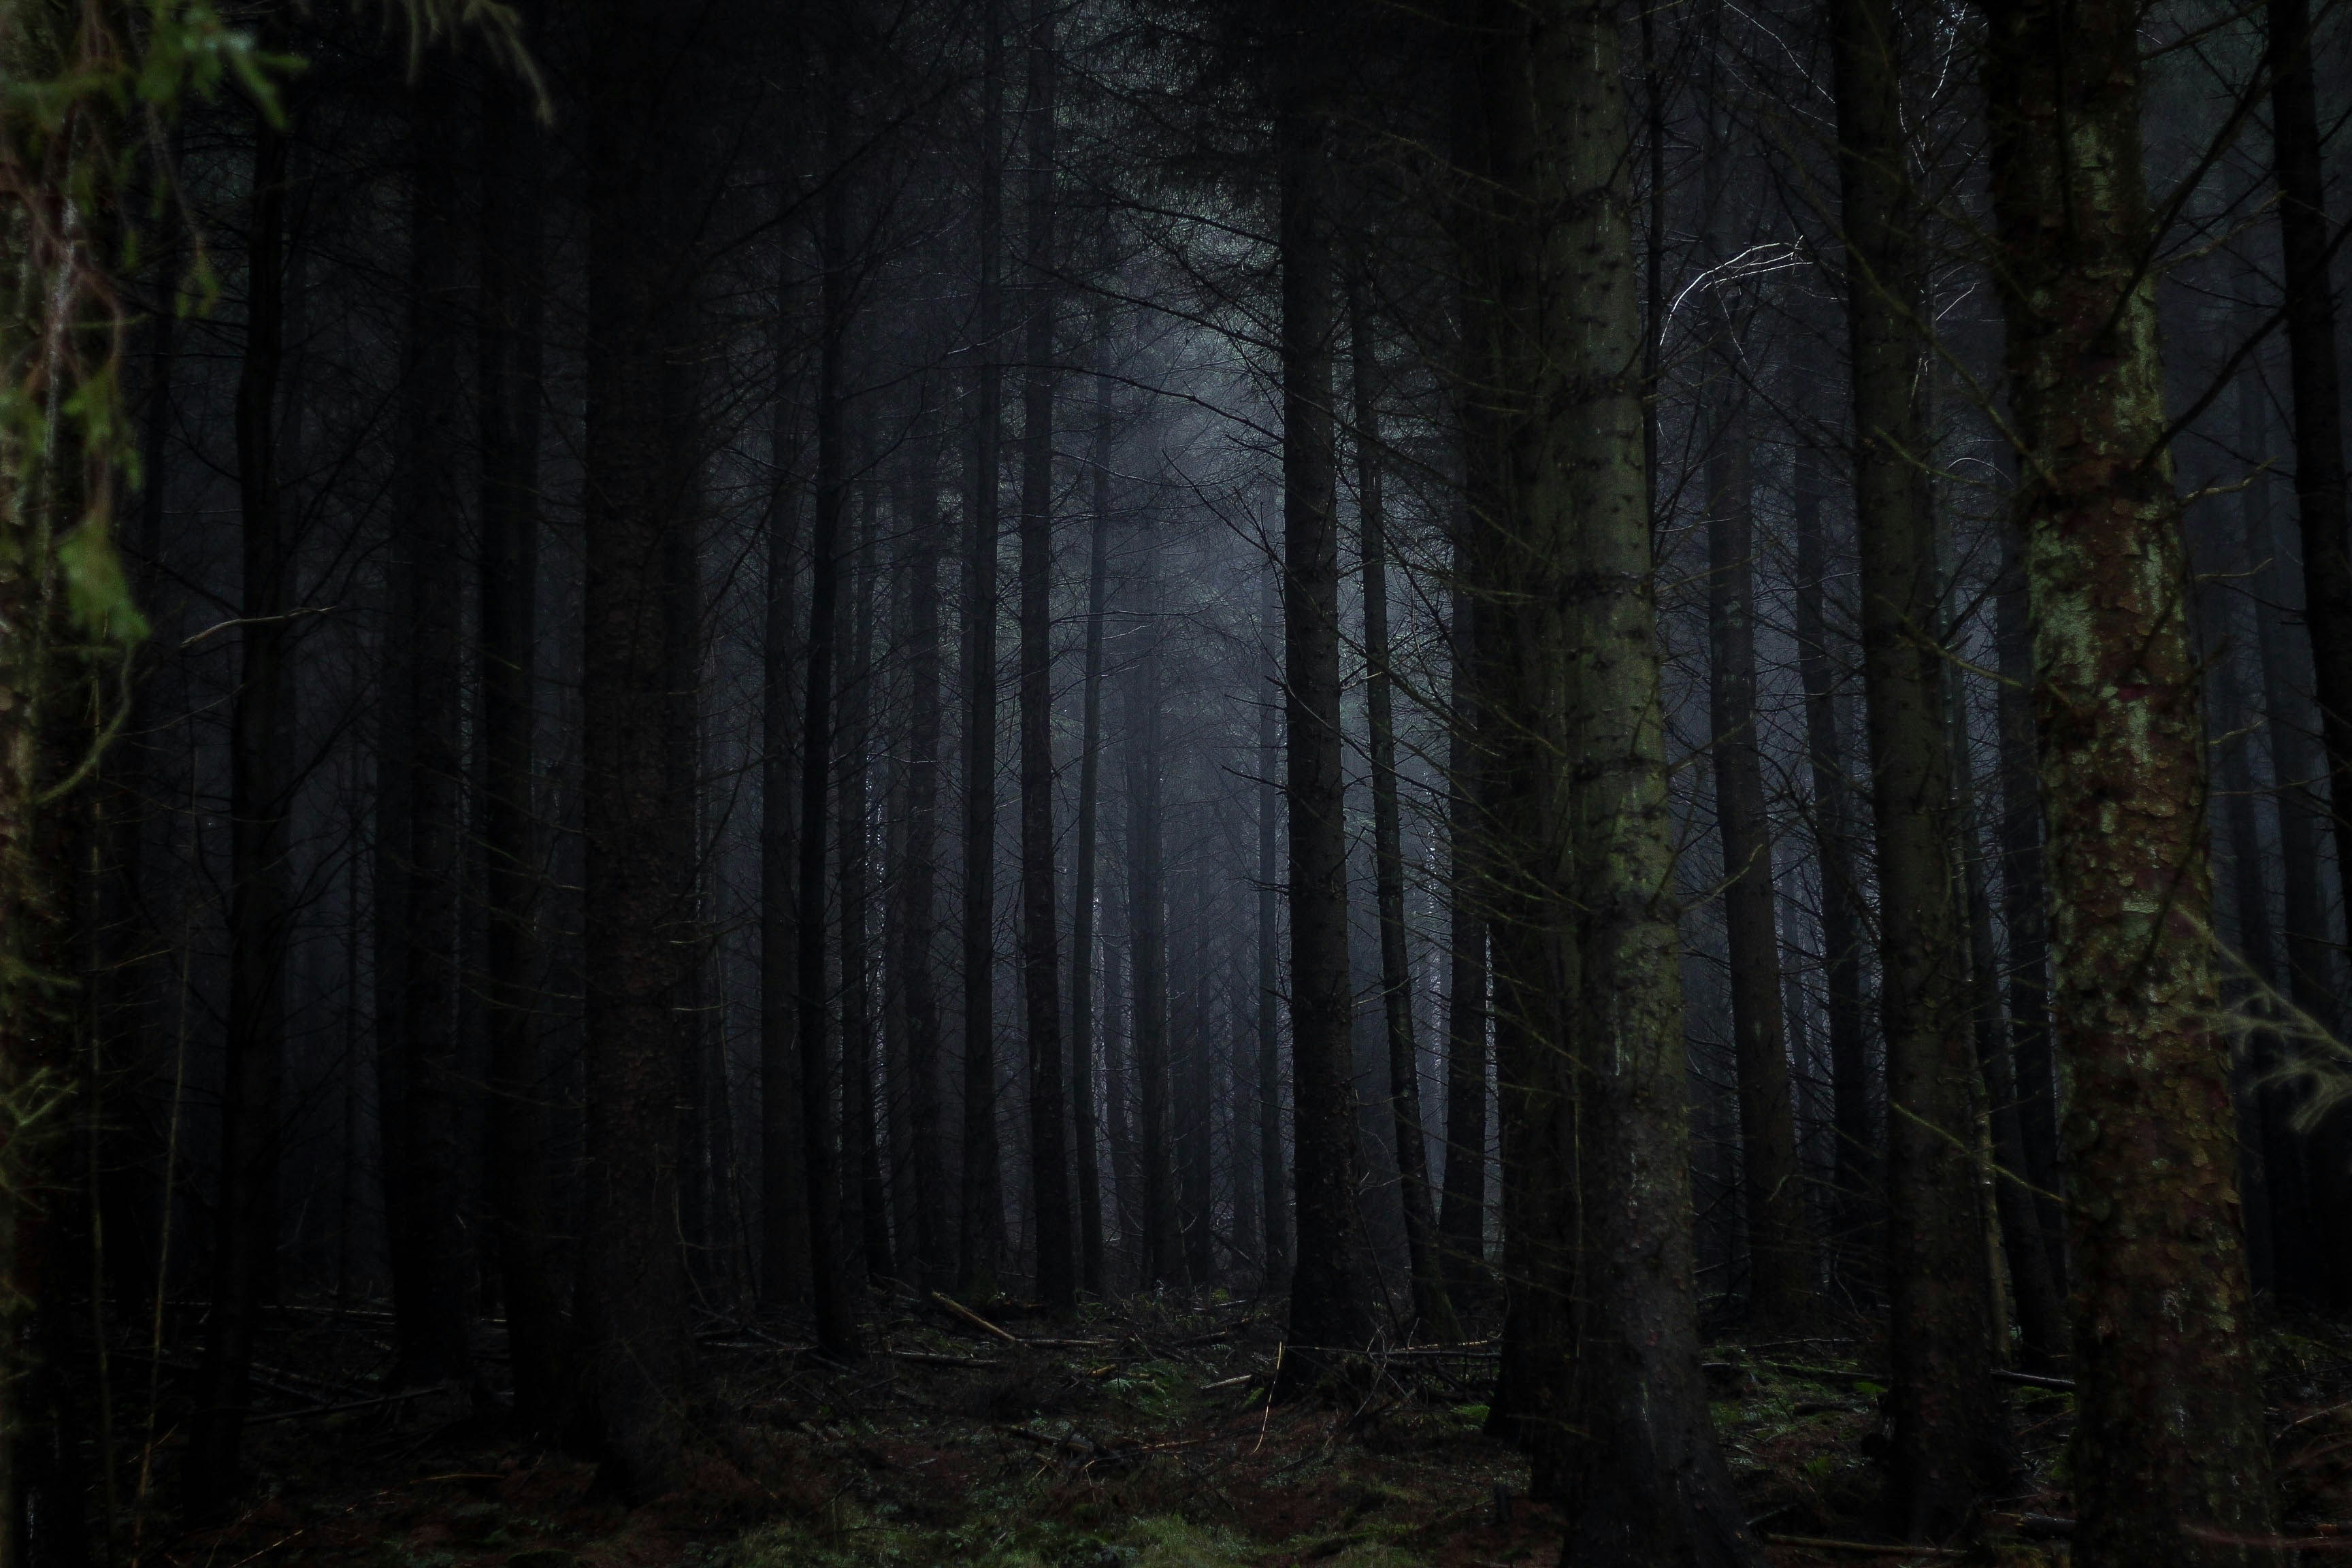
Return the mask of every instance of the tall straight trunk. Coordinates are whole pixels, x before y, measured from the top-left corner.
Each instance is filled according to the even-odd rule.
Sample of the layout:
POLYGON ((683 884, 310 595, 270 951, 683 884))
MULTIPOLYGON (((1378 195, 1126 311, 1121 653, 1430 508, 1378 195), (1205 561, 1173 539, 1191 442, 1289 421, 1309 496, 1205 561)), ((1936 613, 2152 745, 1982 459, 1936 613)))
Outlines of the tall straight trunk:
POLYGON ((457 389, 456 102, 438 72, 427 69, 411 94, 411 122, 416 160, 410 223, 411 251, 404 447, 405 604, 395 605, 396 635, 407 642, 406 843, 394 848, 405 860, 401 1024, 387 1077, 386 1198, 395 1342, 394 1384, 404 1387, 471 1379, 465 1279, 469 1271, 459 1142, 458 940, 462 895, 461 813, 464 773, 456 432, 457 389))
POLYGON ((846 249, 847 195, 845 181, 834 180, 824 194, 819 221, 822 271, 821 332, 816 414, 817 449, 806 681, 803 701, 796 931, 795 994, 803 1168, 808 1213, 810 1284, 818 1345, 836 1359, 858 1353, 853 1287, 841 1225, 840 1133, 829 1019, 826 951, 828 799, 834 773, 835 706, 847 489, 845 363, 852 308, 846 249))
MULTIPOLYGON (((1448 758, 1448 879, 1449 960, 1446 1054, 1446 1160, 1439 1219, 1439 1240, 1448 1291, 1457 1300, 1484 1288, 1488 1092, 1486 926, 1476 891, 1477 791, 1479 715, 1475 679, 1477 623, 1473 593, 1458 580, 1452 599, 1453 699, 1448 758)), ((1457 546, 1457 580, 1465 571, 1457 546)))
POLYGON ((520 86, 492 71, 483 80, 480 232, 479 406, 481 555, 479 591, 481 740, 484 753, 481 836, 487 900, 483 984, 488 1013, 489 1185, 519 1425, 536 1435, 551 1432, 564 1396, 562 1310, 555 1289, 548 1082, 539 1008, 536 915, 541 854, 534 795, 534 708, 539 529, 538 506, 543 274, 543 145, 520 86))
POLYGON ((2000 840, 2003 918, 2007 933, 2007 1010, 2023 1175, 2030 1184, 2053 1287, 2063 1306, 2067 1282, 2058 1137, 2056 1079, 2049 1021, 2050 995, 2047 894, 2042 841, 2042 812, 2033 724, 2032 636, 2027 611, 2021 536, 2013 512, 2002 526, 2002 574, 1996 595, 1996 642, 2001 684, 1997 700, 2001 799, 2000 840))
MULTIPOLYGON (((1781 997, 1777 895, 1761 738, 1757 725, 1752 447, 1746 410, 1737 405, 1718 412, 1708 465, 1710 742, 1717 826, 1724 860, 1722 900, 1727 933, 1740 1135, 1741 1192, 1749 1253, 1748 1316, 1758 1328, 1775 1331, 1802 1325, 1814 1298, 1803 1183, 1798 1164, 1793 1106, 1781 997)), ((1745 394, 1734 387, 1721 395, 1743 403, 1745 394)))
POLYGON ((905 545, 905 590, 908 595, 906 777, 902 851, 892 883, 898 945, 889 960, 891 984, 906 1019, 906 1112, 911 1133, 914 1230, 898 1238, 902 1269, 928 1289, 945 1289, 953 1284, 954 1265, 942 1124, 940 1027, 934 968, 938 863, 938 786, 941 742, 940 552, 944 543, 938 513, 939 443, 928 428, 919 439, 905 545))
POLYGON ((1141 1241, 1139 1282, 1146 1288, 1181 1279, 1181 1264, 1175 1220, 1169 1096, 1169 990, 1165 894, 1162 883, 1160 718, 1162 633, 1155 540, 1145 542, 1136 591, 1141 645, 1128 691, 1126 771, 1128 926, 1132 951, 1133 993, 1131 1006, 1139 1216, 1141 1241))
POLYGON ((1512 406, 1507 531, 1522 550, 1524 604, 1507 632, 1521 688, 1567 764, 1537 787, 1539 815, 1557 833, 1524 873, 1533 902, 1552 909, 1565 981, 1562 1031, 1543 1043, 1572 1058, 1575 1120, 1544 1123, 1538 1137, 1566 1131, 1579 1201, 1553 1213, 1573 1254, 1575 1346, 1563 1495, 1570 1521, 1563 1559, 1581 1563, 1753 1564, 1761 1561, 1712 1430, 1699 1352, 1689 1211, 1688 1079, 1681 1009, 1679 912, 1671 900, 1673 846, 1639 374, 1641 333, 1614 12, 1587 0, 1545 0, 1489 58, 1496 75, 1498 185, 1511 202, 1501 325, 1519 340, 1506 358, 1512 406))
POLYGON ((235 399, 242 569, 239 680, 231 717, 232 858, 230 988, 221 1106, 219 1194, 215 1206, 213 1295, 184 1480, 187 1503, 199 1517, 220 1513, 236 1492, 257 1318, 273 1278, 278 1230, 278 1187, 285 1031, 284 948, 289 910, 287 856, 294 696, 287 659, 290 563, 278 489, 276 436, 278 391, 283 362, 283 286, 287 247, 288 133, 257 121, 253 159, 253 207, 247 241, 247 342, 235 399))
MULTIPOLYGON (((2296 1010, 2329 1027, 2336 1014, 2327 917, 2319 887, 2322 809, 2310 790, 2317 767, 2309 726, 2309 707, 2294 683, 2297 658, 2284 608, 2295 601, 2291 571, 2278 551, 2271 488, 2258 476, 2241 491, 2241 521, 2255 592, 2254 615, 2265 733, 2278 828, 2282 944, 2280 989, 2296 1010)), ((2313 1208, 2315 1194, 2307 1163, 2309 1140, 2292 1121, 2302 1089, 2290 1082, 2265 1085, 2261 1100, 2267 1165, 2265 1184, 2275 1240, 2274 1287, 2282 1297, 2309 1305, 2319 1298, 2315 1278, 2323 1268, 2313 1208)), ((2240 447, 2256 464, 2270 453, 2273 430, 2268 391, 2257 367, 2245 373, 2237 392, 2240 447)))
POLYGON ((848 655, 844 661, 842 743, 846 749, 835 807, 841 847, 842 1105, 844 1149, 845 1247, 867 1276, 887 1279, 893 1274, 887 1202, 877 1130, 870 942, 871 906, 870 801, 874 664, 872 653, 875 588, 876 486, 865 487, 861 520, 854 549, 848 655))
POLYGON ((963 997, 962 1138, 958 1279, 961 1289, 982 1300, 993 1295, 1002 1261, 1004 1223, 998 1148, 994 1033, 997 646, 1002 369, 1003 30, 998 0, 984 0, 984 67, 979 205, 979 311, 975 399, 977 422, 966 547, 963 664, 965 675, 962 935, 963 997))
MULTIPOLYGON (((1276 775, 1281 763, 1279 716, 1275 696, 1279 679, 1269 649, 1266 688, 1260 695, 1258 710, 1256 827, 1257 840, 1255 1076, 1262 1206, 1263 1288, 1268 1295, 1286 1291, 1291 1267, 1290 1206, 1283 1159, 1280 1030, 1279 835, 1282 801, 1276 775)), ((1271 635, 1281 613, 1275 580, 1270 574, 1263 585, 1260 619, 1261 635, 1271 635)))
POLYGON ((667 710, 664 735, 664 786, 677 808, 667 827, 676 839, 669 852, 688 877, 677 934, 679 973, 668 1004, 676 1034, 680 1089, 673 1126, 678 1174, 677 1230, 686 1256, 690 1290, 697 1304, 709 1302, 714 1283, 711 1220, 714 1212, 710 1131, 713 1105, 711 1062, 712 1032, 705 1005, 709 953, 704 913, 706 889, 699 785, 703 774, 701 692, 704 607, 698 487, 690 474, 677 473, 677 516, 665 542, 664 683, 667 710))
POLYGON ((1852 839, 1852 802, 1838 712, 1839 671, 1830 646, 1825 605, 1831 574, 1822 524, 1822 484, 1818 455, 1811 443, 1797 444, 1792 484, 1797 565, 1795 626, 1812 801, 1812 835, 1821 883, 1821 921, 1832 1091, 1832 1181, 1841 1238, 1840 1268, 1851 1283, 1871 1278, 1864 1240, 1874 1214, 1879 1148, 1874 1133, 1863 978, 1864 943, 1852 839))
MULTIPOLYGON (((1139 1173, 1131 1066, 1132 1009, 1127 958, 1130 948, 1129 900, 1104 898, 1105 929, 1103 944, 1105 1017, 1103 1049, 1107 1135, 1112 1180, 1111 1211, 1117 1217, 1118 1231, 1117 1250, 1132 1264, 1137 1260, 1139 1173)), ((1129 1271, 1139 1279, 1143 1271, 1139 1266, 1129 1271)))
POLYGON ((1172 1028, 1176 1083, 1175 1111, 1178 1175, 1178 1221, 1183 1279, 1196 1290, 1205 1290, 1214 1284, 1213 1236, 1213 1108, 1211 1097, 1210 982, 1203 934, 1208 914, 1202 882, 1195 876, 1187 889, 1190 916, 1181 925, 1185 939, 1184 964, 1174 989, 1181 1000, 1180 1023, 1172 1028))
MULTIPOLYGON (((1366 1299, 1356 1278, 1358 1144, 1350 1035, 1353 1004, 1349 952, 1344 750, 1340 707, 1339 565, 1333 394, 1332 260, 1325 202, 1328 174, 1322 75, 1331 19, 1320 0, 1286 0, 1279 14, 1282 87, 1275 131, 1280 262, 1284 520, 1283 564, 1294 1141, 1297 1247, 1290 1292, 1288 1335, 1293 1346, 1349 1351, 1367 1343, 1372 1331, 1366 1299)), ((1320 1374, 1321 1357, 1295 1353, 1285 1365, 1286 1385, 1302 1387, 1320 1374)))
POLYGON ((1110 465, 1113 456, 1109 310, 1106 301, 1096 309, 1094 332, 1097 367, 1093 450, 1092 514, 1089 535, 1072 952, 1071 1061, 1082 1288, 1097 1297, 1106 1291, 1103 1222, 1097 1119, 1096 1065, 1098 1057, 1095 953, 1105 616, 1107 611, 1109 521, 1114 493, 1110 465))
POLYGON ((1895 1427, 1887 1473, 1892 1522, 1909 1540, 1942 1538, 1967 1519, 1979 1495, 2006 1474, 2003 1408, 1992 1380, 1989 1268, 1970 1132, 1975 1061, 1967 989, 1965 923, 1954 853, 1952 770, 1945 721, 1935 509, 1919 458, 1928 438, 1923 396, 1925 275, 1902 114, 1902 37, 1895 0, 1832 0, 1842 206, 1846 239, 1864 670, 1878 870, 1888 1111, 1888 1258, 1895 1427))
POLYGON ((800 1304, 808 1291, 808 1215, 801 1133, 796 1001, 799 773, 794 754, 798 740, 796 603, 802 507, 791 473, 801 453, 794 408, 798 368, 790 362, 793 293, 781 279, 772 310, 775 410, 771 437, 772 487, 767 517, 761 658, 762 662, 759 921, 761 1212, 760 1298, 769 1310, 800 1304))
MULTIPOLYGON (((2326 195, 2326 151, 2317 106, 2309 0, 2268 0, 2268 17, 2273 138, 2294 420, 2294 477, 2304 579, 2304 620, 2308 632, 2341 893, 2352 896, 2352 537, 2347 494, 2335 284, 2326 195)), ((2352 1119, 2338 1109, 2311 1136, 2315 1268, 2306 1282, 2316 1304, 2335 1314, 2352 1310, 2352 1119)))
POLYGON ((1404 896, 1400 795, 1396 763, 1386 568, 1388 551, 1382 481, 1376 354, 1361 278, 1350 276, 1348 297, 1351 344, 1370 769, 1373 800, 1376 897, 1381 960, 1381 985, 1393 1137, 1405 1228, 1415 1329, 1440 1341, 1458 1340, 1459 1329, 1442 1274, 1428 1173, 1404 896))
POLYGON ((1961 833, 1974 1036, 1992 1164, 1991 1182, 1994 1209, 2023 1362, 2031 1369, 2047 1372, 2063 1364, 2067 1352, 2063 1299, 2056 1285, 2027 1167, 2019 1089, 2003 1013, 2000 952, 1996 943, 1990 879, 1978 826, 1976 784, 1965 689, 1958 677, 1948 685, 1958 792, 1954 819, 1961 833))
POLYGON ((2190 584, 2172 481, 2154 286, 2146 263, 2155 241, 2142 171, 2140 10, 2128 4, 2002 0, 1990 8, 1985 74, 2010 399, 2019 437, 2042 782, 2048 812, 2054 1027, 2070 1080, 2064 1134, 2069 1182, 2077 1425, 2070 1452, 2079 1564, 2268 1563, 2273 1510, 2268 1444, 2251 1335, 2225 1052, 2217 1037, 2200 670, 2186 623, 2190 584))
POLYGON ((1573 1390, 1578 1108, 1569 1014, 1577 977, 1572 905, 1558 896, 1566 843, 1562 668, 1566 659, 1560 541, 1531 535, 1526 514, 1550 478, 1541 408, 1552 370, 1538 342, 1548 240, 1540 220, 1552 198, 1536 95, 1555 86, 1532 75, 1536 16, 1499 0, 1471 16, 1478 34, 1466 92, 1478 107, 1464 117, 1463 142, 1471 181, 1490 197, 1466 222, 1465 323, 1468 362, 1465 447, 1470 542, 1464 577, 1476 596, 1473 676, 1480 706, 1473 807, 1481 822, 1474 889, 1488 935, 1501 1184, 1503 1319, 1498 1375, 1488 1424, 1529 1453, 1531 1495, 1547 1501, 1565 1501, 1574 1481, 1573 1390))
POLYGON ((682 1088, 674 1006, 691 934, 692 881, 677 821, 691 804, 675 799, 667 755, 675 702, 668 635, 670 536, 681 527, 679 454, 688 422, 679 349, 692 325, 679 209, 684 195, 677 72, 688 50, 667 11, 645 0, 611 0, 589 22, 587 335, 585 374, 584 665, 582 691, 584 871, 584 1209, 572 1342, 583 1384, 573 1415, 578 1438, 602 1457, 602 1486, 623 1496, 648 1496, 667 1485, 680 1459, 693 1364, 687 1319, 688 1280, 677 1229, 676 1111, 682 1088))
POLYGON ((1055 269, 1055 0, 1032 0, 1029 21, 1027 258, 1029 305, 1024 378, 1021 537, 1020 682, 1024 990, 1030 1055, 1030 1147, 1036 1239, 1036 1289, 1049 1312, 1061 1315, 1075 1309, 1077 1277, 1070 1198, 1060 988, 1055 851, 1052 614, 1055 269))

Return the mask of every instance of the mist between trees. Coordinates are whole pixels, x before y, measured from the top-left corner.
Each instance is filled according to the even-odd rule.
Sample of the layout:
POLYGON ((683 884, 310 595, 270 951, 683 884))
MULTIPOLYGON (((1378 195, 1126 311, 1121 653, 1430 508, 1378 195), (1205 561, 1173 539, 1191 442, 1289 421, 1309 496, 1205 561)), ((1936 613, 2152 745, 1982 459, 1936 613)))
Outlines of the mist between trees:
POLYGON ((2017 1379, 2072 1389, 2069 1549, 2090 1565, 2266 1562, 2305 1517, 2273 1486, 2264 1336, 2352 1314, 2352 1155, 2340 1036, 2352 755, 2352 590, 2336 324, 2346 60, 2337 9, 2074 0, 1351 4, 1101 0, 520 0, 514 9, 10 0, 0 11, 7 237, 0 665, 5 1562, 77 1565, 229 1517, 254 1483, 247 1435, 288 1389, 257 1348, 289 1313, 374 1314, 389 1342, 312 1403, 429 1390, 597 1465, 604 1493, 636 1501, 675 1488, 708 1427, 713 1323, 854 1366, 910 1302, 1075 1324, 1117 1302, 1254 1299, 1281 1330, 1269 1400, 1355 1402, 1397 1345, 1495 1345, 1488 1430, 1518 1448, 1576 1563, 1761 1563, 1701 1366, 1717 1342, 1841 1346, 1886 1388, 1871 1480, 1889 1540, 1965 1542, 2018 1475, 2017 1379))

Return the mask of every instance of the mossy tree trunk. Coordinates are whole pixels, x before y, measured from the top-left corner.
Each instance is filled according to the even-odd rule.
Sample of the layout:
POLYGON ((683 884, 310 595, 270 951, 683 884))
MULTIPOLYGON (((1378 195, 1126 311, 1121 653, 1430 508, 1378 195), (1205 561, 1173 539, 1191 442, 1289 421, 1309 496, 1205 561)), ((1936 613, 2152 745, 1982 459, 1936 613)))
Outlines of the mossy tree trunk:
POLYGON ((2269 1552, 2242 1541, 2268 1533, 2273 1515, 2268 1449, 2251 1341, 2225 1040, 2218 1034, 2200 667, 2189 633, 2189 576, 2172 482, 2154 289, 2146 264, 2154 242, 2141 161, 2139 8, 2116 0, 2001 0, 1990 7, 1986 72, 2010 393, 2020 451, 2041 776, 2048 813, 2054 1033, 2072 1083, 2064 1127, 2075 1281, 2073 1351, 2079 1420, 2069 1459, 2078 1521, 2073 1552, 2084 1566, 2267 1563, 2269 1552))

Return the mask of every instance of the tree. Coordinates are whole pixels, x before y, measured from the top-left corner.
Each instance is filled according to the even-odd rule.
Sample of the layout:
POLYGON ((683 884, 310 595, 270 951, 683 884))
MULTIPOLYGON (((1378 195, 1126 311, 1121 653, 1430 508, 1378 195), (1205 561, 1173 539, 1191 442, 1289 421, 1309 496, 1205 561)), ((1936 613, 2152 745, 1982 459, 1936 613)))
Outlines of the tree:
POLYGON ((1020 681, 1024 979, 1030 1049, 1032 1185, 1036 1226, 1036 1279, 1039 1297, 1057 1314, 1074 1310, 1077 1281, 1070 1202, 1061 1010, 1054 804, 1052 610, 1055 285, 1055 89, 1056 65, 1052 0, 1032 0, 1030 18, 1028 132, 1029 311, 1024 408, 1024 465, 1021 531, 1020 681))
POLYGON ((1835 0, 1832 6, 1842 223, 1846 247, 1860 608, 1879 897, 1882 1005, 1887 1064, 1887 1248, 1895 1414, 1887 1481, 1893 1522, 1910 1540, 1948 1535, 2005 1470, 2004 1416, 1990 1372, 1990 1282, 1970 1134, 1975 1065, 1945 701, 1936 515, 1924 468, 1925 271, 1903 115, 1901 18, 1892 0, 1835 0))
POLYGON ((2064 1128, 2076 1277, 2073 1350, 2079 1420, 2069 1458, 2078 1521, 2073 1552, 2083 1564, 2266 1561, 2272 1507, 2268 1449, 2251 1343, 2225 1054, 2215 1038, 2200 675, 2188 632, 2189 578, 2173 488, 2154 293, 2147 265, 2154 237, 2141 164, 2141 47, 2136 6, 2002 0, 1990 9, 1985 72, 2010 401, 2018 438, 2041 777, 2048 817, 2053 1023, 2072 1084, 2064 1128))
POLYGON ((1354 1005, 1349 970, 1344 756, 1339 704, 1339 563, 1333 396, 1332 256, 1327 208, 1327 72, 1331 19, 1321 0, 1286 0, 1278 14, 1275 153, 1279 207, 1284 528, 1282 598, 1285 651, 1296 1246, 1290 1296, 1286 1391, 1307 1386, 1328 1370, 1316 1352, 1355 1350, 1370 1340, 1369 1315, 1355 1279, 1357 1142, 1349 1028, 1354 1005))

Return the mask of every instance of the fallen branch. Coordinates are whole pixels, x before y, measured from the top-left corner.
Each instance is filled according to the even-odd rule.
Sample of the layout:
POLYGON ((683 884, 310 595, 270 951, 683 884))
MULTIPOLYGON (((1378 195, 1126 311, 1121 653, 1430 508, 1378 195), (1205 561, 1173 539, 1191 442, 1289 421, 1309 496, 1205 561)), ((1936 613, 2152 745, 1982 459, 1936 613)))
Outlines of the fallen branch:
POLYGON ((890 1350, 882 1353, 896 1359, 924 1364, 976 1368, 998 1368, 1006 1364, 1000 1360, 984 1358, 961 1357, 934 1352, 890 1350))
POLYGON ((1211 1392, 1242 1385, 1250 1383, 1260 1374, 1252 1372, 1227 1378, 1202 1385, 1202 1392, 1211 1392))
POLYGON ((2075 1385, 2074 1381, 2071 1379, 1999 1369, 1995 1369, 1989 1373, 1993 1381, 2060 1392, 2074 1392, 2075 1385))
POLYGON ((1023 1342, 1018 1336, 997 1325, 968 1308, 940 1292, 932 1291, 929 1297, 930 1300, 946 1310, 952 1315, 979 1329, 1009 1343, 1017 1345, 1023 1342))

